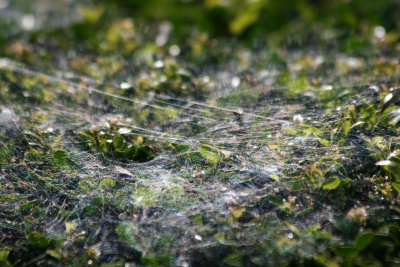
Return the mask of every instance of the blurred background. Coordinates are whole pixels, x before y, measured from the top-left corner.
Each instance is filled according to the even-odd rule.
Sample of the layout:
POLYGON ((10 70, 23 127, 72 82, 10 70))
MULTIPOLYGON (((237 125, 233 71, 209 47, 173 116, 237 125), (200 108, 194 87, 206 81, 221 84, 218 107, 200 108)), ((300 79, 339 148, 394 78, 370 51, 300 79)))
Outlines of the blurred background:
POLYGON ((297 1, 289 0, 272 1, 268 0, 149 0, 145 1, 137 0, 97 0, 98 3, 112 5, 125 14, 150 20, 168 20, 172 22, 178 31, 190 25, 214 35, 237 35, 243 38, 254 38, 260 34, 271 33, 286 27, 310 27, 312 23, 318 23, 327 27, 338 27, 342 29, 344 34, 351 34, 361 30, 369 25, 381 25, 389 30, 399 30, 399 20, 400 14, 399 1, 393 0, 337 0, 333 1, 315 0, 301 0, 297 1))
MULTIPOLYGON (((55 27, 79 20, 83 12, 75 12, 82 6, 86 6, 87 10, 84 15, 90 22, 106 23, 112 16, 128 16, 138 20, 153 22, 168 21, 172 23, 175 34, 182 35, 194 30, 207 33, 213 36, 233 36, 246 40, 252 40, 263 35, 279 32, 293 33, 304 32, 322 28, 332 28, 337 30, 334 34, 338 37, 344 37, 364 32, 377 25, 381 26, 387 31, 399 31, 400 1, 396 0, 337 0, 333 1, 315 0, 282 0, 278 1, 266 0, 85 0, 81 1, 67 0, 50 1, 46 0, 29 1, 25 0, 0 0, 0 7, 1 21, 0 28, 2 37, 13 32, 8 26, 13 21, 19 21, 21 28, 30 29, 44 27, 55 27), (23 17, 32 13, 35 17, 35 25, 32 24, 32 17, 23 17)), ((320 34, 328 34, 320 31, 320 34)))

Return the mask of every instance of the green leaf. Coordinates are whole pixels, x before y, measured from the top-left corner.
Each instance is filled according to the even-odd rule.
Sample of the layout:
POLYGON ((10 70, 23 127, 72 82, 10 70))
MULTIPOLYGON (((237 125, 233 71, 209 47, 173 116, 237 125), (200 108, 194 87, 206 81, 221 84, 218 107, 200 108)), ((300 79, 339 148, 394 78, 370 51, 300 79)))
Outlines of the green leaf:
POLYGON ((219 233, 218 233, 214 235, 214 237, 218 242, 223 243, 223 242, 225 239, 225 233, 223 232, 219 233))
POLYGON ((354 242, 354 247, 359 251, 361 251, 365 249, 372 241, 374 237, 374 234, 371 232, 361 232, 356 238, 354 242))
POLYGON ((53 153, 53 157, 55 164, 59 166, 63 166, 67 165, 68 161, 68 156, 66 152, 62 150, 58 150, 53 153))
POLYGON ((279 206, 283 205, 283 201, 280 198, 276 197, 278 196, 272 195, 271 194, 267 196, 266 199, 272 204, 278 207, 281 207, 279 206))
POLYGON ((33 208, 34 207, 39 205, 39 202, 37 200, 33 200, 33 201, 28 202, 20 205, 18 209, 20 211, 22 211, 33 208))
POLYGON ((327 190, 331 190, 335 189, 339 186, 341 181, 340 180, 339 178, 335 177, 330 179, 323 185, 323 189, 327 190))
POLYGON ((245 255, 244 253, 238 253, 230 255, 225 258, 224 257, 223 263, 228 264, 228 266, 241 266, 243 265, 242 260, 245 255))
POLYGON ((187 152, 185 151, 189 150, 190 146, 188 145, 182 145, 174 143, 170 143, 169 146, 170 147, 176 152, 178 153, 187 152))
POLYGON ((345 136, 347 136, 351 129, 352 129, 351 127, 351 123, 348 119, 346 122, 345 120, 342 124, 343 131, 345 136))
POLYGON ((201 213, 196 213, 198 214, 194 214, 190 216, 189 216, 192 221, 197 224, 202 225, 203 221, 203 217, 201 213))
POLYGON ((106 189, 115 187, 116 183, 113 179, 105 179, 103 180, 99 183, 99 187, 102 189, 106 189))
POLYGON ((31 246, 36 248, 43 249, 47 248, 50 244, 50 239, 49 239, 44 235, 38 232, 30 232, 28 236, 28 242, 31 246))
POLYGON ((219 163, 221 159, 220 155, 217 154, 203 147, 200 147, 199 150, 202 156, 208 161, 214 164, 218 164, 219 163))
POLYGON ((113 137, 112 142, 113 146, 116 151, 122 151, 124 148, 124 140, 122 136, 118 134, 117 134, 113 137))
POLYGON ((359 251, 355 248, 353 247, 341 246, 343 247, 338 247, 336 250, 337 254, 341 255, 347 258, 352 258, 356 256, 357 256, 359 251))
POLYGON ((159 266, 168 266, 171 260, 169 256, 167 255, 146 255, 141 258, 142 263, 146 266, 158 267, 159 266))
POLYGON ((398 182, 393 182, 392 185, 392 186, 400 195, 400 183, 398 182))
POLYGON ((316 140, 318 140, 320 144, 321 144, 326 147, 327 146, 329 146, 330 142, 328 140, 321 138, 316 137, 316 140))
POLYGON ((279 182, 280 179, 278 175, 274 174, 272 174, 271 173, 270 178, 276 181, 277 182, 279 182))
POLYGON ((9 254, 11 252, 8 250, 4 249, 0 249, 0 263, 6 262, 9 254))
POLYGON ((79 181, 78 185, 80 189, 86 192, 90 192, 91 190, 95 188, 95 185, 94 185, 92 180, 90 179, 81 179, 83 180, 79 181))
POLYGON ((63 259, 62 258, 62 254, 59 252, 55 250, 47 250, 47 254, 59 260, 63 259))
POLYGON ((119 238, 124 241, 132 245, 134 245, 138 244, 138 242, 136 238, 133 234, 134 232, 134 228, 132 224, 128 223, 121 223, 115 230, 119 238))
POLYGON ((60 166, 60 167, 68 165, 72 167, 78 167, 78 166, 75 162, 71 160, 66 152, 62 150, 58 150, 53 153, 53 159, 56 165, 60 166))
POLYGON ((160 197, 159 193, 156 190, 147 188, 138 188, 133 195, 133 197, 137 205, 141 205, 145 207, 149 207, 154 205, 155 204, 156 204, 160 197))
POLYGON ((297 135, 298 133, 298 131, 296 129, 292 128, 284 128, 283 130, 288 133, 292 134, 293 135, 297 135))

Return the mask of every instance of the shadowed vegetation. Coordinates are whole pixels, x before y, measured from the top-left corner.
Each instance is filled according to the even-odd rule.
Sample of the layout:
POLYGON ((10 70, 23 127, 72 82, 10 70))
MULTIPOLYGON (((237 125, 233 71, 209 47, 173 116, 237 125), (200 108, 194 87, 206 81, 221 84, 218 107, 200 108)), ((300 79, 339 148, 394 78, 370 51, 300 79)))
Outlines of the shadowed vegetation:
POLYGON ((231 0, 177 1, 151 0, 147 1, 69 0, 59 2, 40 0, 36 2, 0 0, 0 266, 378 266, 397 266, 400 262, 400 124, 400 45, 399 2, 390 0, 302 1, 231 0))

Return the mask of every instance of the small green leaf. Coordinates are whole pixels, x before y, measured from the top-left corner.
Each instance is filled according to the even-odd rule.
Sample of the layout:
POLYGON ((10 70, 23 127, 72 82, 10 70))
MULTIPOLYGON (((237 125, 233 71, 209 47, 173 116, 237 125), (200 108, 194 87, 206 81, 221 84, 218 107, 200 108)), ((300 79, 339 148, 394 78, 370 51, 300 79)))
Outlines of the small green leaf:
POLYGON ((298 131, 296 129, 292 128, 284 128, 283 130, 288 133, 289 133, 293 135, 297 135, 298 131))
POLYGON ((341 181, 340 180, 339 178, 335 177, 330 179, 323 185, 323 189, 327 190, 331 190, 335 189, 339 186, 341 181))
POLYGON ((53 159, 56 165, 61 166, 59 167, 70 165, 68 166, 74 167, 78 167, 78 166, 75 162, 71 160, 66 152, 62 150, 58 150, 53 153, 53 159))
POLYGON ((106 189, 115 187, 116 183, 113 179, 105 179, 103 180, 99 183, 99 187, 102 189, 106 189))
POLYGON ((219 155, 203 147, 200 147, 199 150, 202 156, 208 161, 214 164, 218 164, 220 162, 221 158, 219 155))
POLYGON ((321 144, 326 147, 327 146, 329 146, 330 142, 328 140, 321 138, 316 137, 316 140, 318 140, 320 144, 321 144))
POLYGON ((58 150, 53 153, 53 157, 55 164, 59 166, 63 166, 67 165, 68 161, 68 156, 66 152, 62 150, 58 150))
POLYGON ((63 259, 62 258, 62 254, 59 252, 55 250, 47 250, 47 254, 59 260, 63 259))
POLYGON ((28 236, 28 242, 31 246, 36 248, 43 249, 47 248, 50 244, 50 239, 49 239, 44 235, 38 232, 30 232, 28 236))
POLYGON ((188 145, 183 145, 174 143, 170 143, 169 146, 171 148, 176 152, 178 153, 187 152, 185 151, 189 150, 190 146, 188 145))
POLYGON ((133 225, 129 223, 121 223, 115 230, 119 238, 124 241, 132 245, 136 245, 138 242, 135 236, 133 235, 134 229, 133 225))
POLYGON ((95 188, 95 186, 92 181, 91 179, 81 179, 83 180, 79 181, 78 185, 80 189, 86 192, 90 192, 91 190, 95 188))
POLYGON ((201 225, 203 222, 203 217, 201 213, 196 213, 198 214, 194 214, 190 216, 189 216, 192 221, 197 224, 201 225))
POLYGON ((279 182, 280 179, 278 175, 274 174, 272 174, 271 173, 270 178, 276 181, 277 182, 279 182))
POLYGON ((225 233, 223 232, 219 233, 218 233, 214 235, 214 237, 218 242, 223 243, 223 242, 225 238, 225 233))
POLYGON ((361 232, 356 238, 354 242, 354 247, 359 251, 361 251, 365 249, 372 241, 374 237, 374 234, 371 232, 361 232))
POLYGON ((39 202, 37 200, 33 200, 33 201, 28 202, 20 205, 18 209, 20 211, 22 211, 33 208, 34 207, 39 205, 39 202))
POLYGON ((122 136, 118 134, 117 134, 113 137, 112 142, 113 146, 116 151, 120 151, 124 149, 124 140, 122 136))
POLYGON ((156 204, 160 197, 157 191, 156 190, 152 190, 148 188, 138 188, 133 195, 133 197, 137 205, 141 205, 145 207, 149 207, 154 205, 155 204, 156 204))

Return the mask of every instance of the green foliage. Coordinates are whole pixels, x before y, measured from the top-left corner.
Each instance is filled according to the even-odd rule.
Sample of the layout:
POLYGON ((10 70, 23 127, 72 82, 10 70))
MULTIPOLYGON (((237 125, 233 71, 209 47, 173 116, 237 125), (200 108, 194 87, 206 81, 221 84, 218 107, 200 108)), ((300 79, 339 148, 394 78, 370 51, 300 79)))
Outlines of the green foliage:
POLYGON ((114 180, 110 179, 105 179, 103 180, 99 183, 99 187, 104 190, 107 189, 115 187, 116 183, 114 180))
POLYGON ((366 139, 368 146, 369 151, 376 162, 374 165, 381 166, 382 170, 382 174, 389 177, 392 182, 399 182, 400 180, 400 146, 397 142, 398 142, 397 138, 392 138, 386 143, 384 142, 384 138, 380 136, 381 137, 376 137, 372 139, 366 139))
POLYGON ((52 241, 45 236, 45 235, 38 232, 32 232, 30 233, 29 233, 27 238, 28 240, 28 242, 32 247, 40 249, 44 249, 48 247, 50 245, 50 241, 52 241))
POLYGON ((396 4, 391 1, 383 0, 378 5, 372 0, 361 1, 355 0, 348 2, 339 1, 329 4, 322 1, 317 2, 309 0, 294 2, 288 0, 278 1, 258 0, 254 1, 248 0, 243 1, 233 0, 228 1, 210 0, 191 2, 174 1, 166 3, 161 0, 139 1, 134 0, 124 1, 98 0, 107 4, 112 3, 122 10, 138 17, 150 19, 165 19, 173 22, 175 27, 182 31, 184 23, 195 25, 197 29, 207 31, 217 35, 252 33, 262 33, 266 31, 273 32, 286 27, 296 22, 298 26, 306 27, 315 22, 346 29, 346 35, 351 36, 352 30, 357 29, 357 21, 363 21, 368 24, 379 24, 391 28, 395 28, 391 22, 396 19, 396 4))
POLYGON ((77 167, 77 165, 74 161, 70 159, 67 152, 63 150, 58 150, 53 153, 53 159, 56 165, 62 167, 66 166, 77 167))
POLYGON ((145 162, 153 159, 156 155, 153 147, 147 144, 147 139, 139 135, 132 135, 130 130, 116 125, 111 125, 109 128, 93 129, 79 133, 87 143, 89 148, 96 151, 104 157, 116 158, 125 161, 129 160, 141 162, 145 162))
POLYGON ((200 154, 209 162, 215 165, 219 163, 221 160, 221 155, 219 150, 207 145, 208 146, 203 146, 199 148, 200 154))
POLYGON ((142 258, 142 263, 146 266, 156 267, 159 266, 166 266, 170 264, 171 260, 169 256, 167 255, 159 255, 155 254, 157 255, 147 255, 142 258))
POLYGON ((354 248, 355 248, 359 251, 361 251, 365 249, 372 241, 374 237, 374 233, 370 232, 365 231, 365 232, 360 233, 356 238, 354 242, 354 248))
POLYGON ((334 130, 334 134, 342 133, 346 136, 354 129, 365 130, 371 133, 377 130, 378 127, 382 127, 381 131, 391 127, 390 122, 391 116, 394 109, 397 107, 389 104, 393 97, 392 93, 383 92, 380 96, 380 100, 378 105, 371 103, 367 100, 363 100, 360 104, 356 105, 352 104, 347 108, 347 111, 343 112, 341 120, 338 122, 337 126, 334 130))
POLYGON ((187 151, 191 148, 190 147, 189 145, 183 145, 174 143, 170 143, 169 146, 172 149, 176 152, 178 153, 182 153, 187 151))
POLYGON ((0 249, 0 265, 6 267, 12 266, 7 259, 8 259, 8 258, 10 251, 6 249, 0 249))
POLYGON ((137 245, 138 243, 138 241, 134 234, 134 226, 130 223, 121 223, 115 230, 119 238, 124 241, 132 245, 137 245))
POLYGON ((329 161, 324 162, 322 159, 321 162, 312 164, 307 168, 305 173, 305 177, 303 177, 303 183, 307 186, 314 190, 320 188, 327 190, 333 190, 337 188, 341 184, 341 180, 337 177, 329 177, 329 173, 335 169, 337 170, 343 167, 339 162, 333 161, 329 161))
POLYGON ((10 152, 11 152, 12 144, 8 144, 6 145, 0 144, 0 167, 4 164, 5 164, 9 161, 11 157, 10 152))
POLYGON ((27 6, 20 1, 7 1, 1 12, 14 15, 0 18, 0 91, 0 215, 5 218, 0 223, 1 239, 0 266, 32 265, 45 266, 109 266, 136 265, 159 266, 260 266, 279 265, 338 266, 395 265, 399 258, 399 205, 400 185, 398 63, 398 4, 392 1, 357 0, 330 2, 317 1, 223 0, 184 1, 89 0, 85 1, 61 1, 56 5, 49 5, 49 20, 37 3, 27 6), (31 18, 31 13, 34 19, 34 30, 23 29, 31 18), (63 15, 62 24, 52 23, 59 13, 63 15))
POLYGON ((309 84, 308 79, 306 74, 302 73, 298 74, 297 77, 291 77, 289 73, 283 73, 280 78, 281 82, 288 87, 288 95, 290 96, 294 96, 302 94, 308 91, 309 84))
POLYGON ((134 200, 137 204, 141 206, 148 207, 152 206, 157 203, 158 199, 161 194, 155 190, 151 190, 147 188, 139 188, 134 192, 133 196, 134 200))

